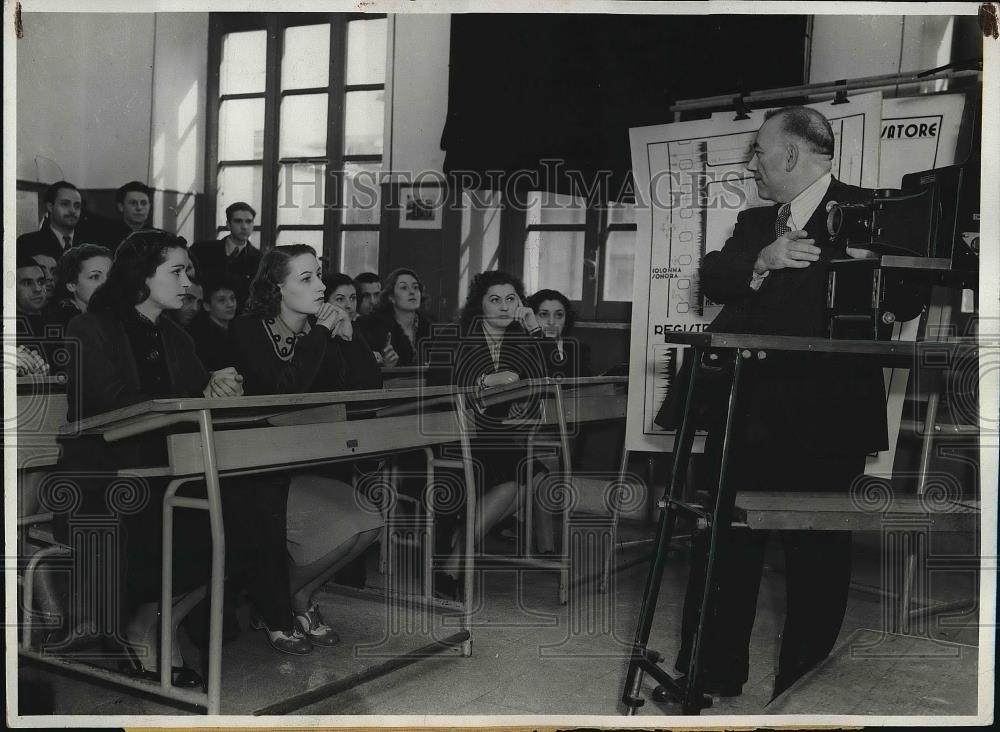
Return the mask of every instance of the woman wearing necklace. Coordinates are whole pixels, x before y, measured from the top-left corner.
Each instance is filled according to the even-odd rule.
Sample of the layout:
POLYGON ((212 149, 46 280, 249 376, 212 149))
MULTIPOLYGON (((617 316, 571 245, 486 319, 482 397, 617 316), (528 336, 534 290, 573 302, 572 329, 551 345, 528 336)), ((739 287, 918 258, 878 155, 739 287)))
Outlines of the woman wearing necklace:
MULTIPOLYGON (((460 320, 461 339, 457 344, 452 345, 455 365, 448 380, 459 386, 472 386, 482 390, 546 376, 546 364, 554 347, 553 341, 546 339, 534 312, 524 305, 524 288, 519 279, 504 271, 489 271, 474 276, 460 320)), ((479 514, 476 518, 475 537, 484 536, 495 524, 515 511, 518 505, 518 471, 525 457, 522 434, 518 428, 504 425, 506 419, 529 415, 537 403, 531 396, 523 402, 506 402, 483 410, 477 417, 477 433, 472 446, 483 493, 477 503, 479 514)), ((455 597, 458 589, 457 579, 463 542, 457 530, 457 515, 441 517, 438 534, 446 545, 438 548, 450 555, 435 577, 438 594, 455 597)))
POLYGON ((375 349, 383 365, 387 367, 420 365, 419 344, 430 337, 432 321, 423 309, 423 285, 415 271, 407 267, 393 270, 385 279, 379 304, 373 312, 357 321, 367 341, 375 349))
MULTIPOLYGON (((190 282, 186 273, 188 258, 184 240, 163 231, 145 230, 131 235, 121 246, 103 284, 89 298, 87 311, 69 321, 67 336, 79 345, 72 351, 68 387, 68 421, 75 421, 156 398, 197 396, 228 397, 242 394, 241 378, 232 367, 209 374, 198 359, 192 339, 165 314, 180 308, 190 282)), ((141 437, 108 444, 98 436, 63 437, 63 465, 68 474, 81 475, 72 491, 42 498, 43 502, 71 498, 74 505, 55 508, 57 537, 64 541, 74 516, 109 518, 120 539, 116 564, 122 568, 123 591, 116 598, 120 612, 106 616, 129 618, 123 627, 113 628, 115 639, 124 643, 123 669, 143 678, 159 678, 155 671, 166 656, 172 667, 172 684, 187 687, 202 685, 199 674, 185 666, 178 646, 157 652, 162 542, 162 504, 166 479, 133 480, 113 477, 131 468, 165 463, 165 443, 161 436, 141 437)), ((198 598, 190 592, 207 581, 210 546, 205 513, 198 511, 179 511, 174 513, 174 554, 173 559, 174 619, 181 620, 198 598)), ((109 559, 96 550, 78 558, 84 564, 76 569, 86 576, 109 559)), ((79 577, 82 583, 108 579, 99 575, 79 577)))
MULTIPOLYGON (((324 621, 311 595, 320 585, 361 553, 376 539, 383 522, 379 512, 359 506, 354 489, 345 481, 330 476, 338 471, 314 471, 266 474, 244 479, 248 493, 234 510, 246 512, 239 524, 247 530, 257 551, 245 567, 247 586, 259 617, 257 625, 266 632, 269 643, 278 651, 298 655, 308 653, 312 646, 332 646, 339 640, 335 630, 324 621), (263 511, 241 509, 251 503, 267 508, 263 511)), ((237 365, 244 370, 246 394, 283 394, 381 388, 381 374, 370 349, 355 333, 348 311, 326 301, 321 269, 313 248, 303 244, 270 248, 264 255, 250 289, 247 315, 236 319, 232 326, 237 365)))

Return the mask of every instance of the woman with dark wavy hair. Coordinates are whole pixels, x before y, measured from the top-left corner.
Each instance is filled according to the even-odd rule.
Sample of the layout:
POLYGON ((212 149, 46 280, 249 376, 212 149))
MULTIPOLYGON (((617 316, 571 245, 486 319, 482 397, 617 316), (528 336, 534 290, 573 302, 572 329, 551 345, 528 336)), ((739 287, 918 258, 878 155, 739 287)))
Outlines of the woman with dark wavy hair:
POLYGON ((368 342, 374 347, 386 367, 418 365, 420 343, 431 337, 432 320, 423 308, 424 302, 424 286, 414 269, 398 267, 385 278, 378 306, 368 315, 359 320, 359 324, 368 342))
POLYGON ((573 378, 590 376, 589 353, 587 346, 574 337, 575 314, 567 297, 556 289, 541 289, 530 296, 527 301, 528 306, 533 310, 547 338, 553 339, 555 346, 546 365, 548 374, 551 378, 573 378))
MULTIPOLYGON (((144 230, 133 234, 122 244, 104 282, 89 299, 87 312, 70 320, 67 336, 79 345, 73 350, 68 387, 68 420, 75 421, 155 398, 198 396, 213 397, 237 396, 242 393, 241 377, 232 367, 209 374, 197 357, 191 337, 164 314, 180 308, 189 282, 186 272, 188 260, 184 240, 164 231, 144 230)), ((104 515, 116 523, 119 539, 117 563, 124 566, 123 591, 116 600, 126 624, 113 630, 116 639, 125 639, 126 671, 148 678, 157 678, 155 670, 163 660, 156 655, 162 550, 162 501, 167 481, 160 479, 133 481, 114 477, 130 468, 161 464, 166 460, 163 437, 130 439, 108 444, 98 437, 81 436, 63 439, 63 467, 81 477, 76 496, 58 515, 57 530, 64 537, 74 515, 104 515)), ((206 582, 209 567, 207 517, 199 511, 180 511, 175 514, 175 548, 173 560, 175 600, 174 619, 181 620, 197 599, 189 592, 206 582)), ((201 676, 184 665, 178 647, 160 652, 171 660, 173 684, 190 687, 202 684, 201 676)), ((86 566, 111 560, 99 552, 86 558, 86 566)))
MULTIPOLYGON (((333 646, 339 639, 335 630, 325 622, 312 596, 316 589, 375 542, 384 521, 378 511, 357 501, 354 491, 338 471, 315 471, 270 474, 247 478, 244 504, 257 506, 239 524, 247 528, 256 550, 250 561, 247 583, 258 616, 256 623, 276 651, 298 655, 310 652, 312 646, 333 646)), ((303 243, 271 248, 263 256, 249 292, 248 313, 232 322, 237 364, 245 373, 247 394, 283 394, 381 388, 381 374, 370 348, 355 332, 348 310, 327 302, 321 268, 314 250, 303 243)))
MULTIPOLYGON (((449 382, 482 390, 546 376, 545 362, 554 344, 546 339, 534 312, 524 304, 524 288, 518 277, 502 271, 487 271, 473 277, 460 319, 460 340, 453 345, 454 363, 449 382)), ((480 512, 476 519, 476 536, 483 536, 499 521, 513 513, 518 503, 518 470, 525 457, 522 431, 504 425, 506 419, 526 416, 538 404, 535 398, 522 402, 506 403, 484 410, 477 416, 477 436, 474 442, 474 456, 483 477, 483 494, 477 504, 480 512)), ((456 595, 462 543, 459 530, 450 533, 450 557, 435 577, 439 594, 449 596, 456 595)), ((443 521, 438 532, 443 536, 449 536, 449 525, 443 521)))
POLYGON ((71 319, 86 311, 91 297, 98 288, 105 282, 112 263, 113 256, 110 250, 103 246, 91 244, 81 244, 67 249, 56 265, 56 280, 52 299, 48 306, 45 316, 46 324, 58 326, 64 331, 71 319))

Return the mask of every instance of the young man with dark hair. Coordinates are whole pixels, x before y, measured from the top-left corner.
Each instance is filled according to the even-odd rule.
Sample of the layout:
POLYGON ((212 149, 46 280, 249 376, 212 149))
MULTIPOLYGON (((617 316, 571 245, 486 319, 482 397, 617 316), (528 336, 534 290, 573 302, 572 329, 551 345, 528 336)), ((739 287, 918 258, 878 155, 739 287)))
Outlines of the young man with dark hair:
POLYGON ((17 356, 17 375, 46 373, 48 369, 45 356, 41 349, 32 347, 32 343, 44 336, 44 320, 42 315, 47 299, 45 287, 46 276, 42 267, 27 252, 19 252, 16 258, 15 289, 16 321, 15 329, 18 343, 17 356))
POLYGON ((65 250, 80 242, 76 241, 76 229, 83 211, 83 199, 77 187, 68 181, 62 180, 52 184, 45 192, 44 199, 46 214, 39 230, 24 234, 17 238, 16 246, 18 251, 28 251, 32 254, 44 254, 57 261, 65 250))
POLYGON ((226 212, 229 234, 217 240, 195 242, 190 249, 192 256, 197 260, 199 275, 204 280, 223 276, 232 278, 236 289, 237 306, 241 308, 249 293, 249 285, 256 273, 261 257, 260 250, 249 241, 253 232, 256 213, 253 207, 244 202, 236 202, 227 207, 226 212))
POLYGON ((147 227, 147 222, 151 211, 152 191, 147 185, 139 181, 130 181, 119 188, 116 192, 115 201, 120 218, 113 221, 109 221, 100 236, 103 244, 114 251, 129 234, 147 227))
POLYGON ((357 311, 359 316, 368 315, 377 307, 380 301, 381 291, 381 283, 378 275, 371 272, 365 272, 358 275, 355 280, 357 299, 357 311))
POLYGON ((203 288, 203 298, 200 312, 196 315, 187 330, 194 340, 198 354, 205 365, 211 372, 232 365, 234 357, 229 326, 237 313, 236 281, 231 277, 223 275, 206 279, 203 288))

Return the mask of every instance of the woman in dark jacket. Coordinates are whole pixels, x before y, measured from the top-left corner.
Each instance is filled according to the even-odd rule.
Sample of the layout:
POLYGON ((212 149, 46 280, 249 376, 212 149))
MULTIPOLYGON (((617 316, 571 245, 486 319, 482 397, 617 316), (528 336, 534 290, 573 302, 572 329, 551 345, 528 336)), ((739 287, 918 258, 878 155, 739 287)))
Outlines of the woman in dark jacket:
POLYGON ((422 307, 424 303, 423 285, 415 271, 407 268, 393 270, 385 279, 379 304, 373 312, 359 319, 358 323, 367 341, 379 356, 386 367, 421 365, 420 345, 431 337, 432 320, 422 307))
MULTIPOLYGON (((269 641, 276 650, 297 655, 307 653, 312 646, 331 646, 339 640, 334 629, 325 623, 311 597, 315 589, 362 552, 376 539, 383 523, 380 513, 357 502, 353 488, 343 481, 313 470, 291 474, 274 473, 246 480, 247 491, 258 504, 270 507, 265 513, 250 518, 259 522, 251 526, 257 551, 250 591, 269 641)), ((325 301, 320 265, 312 248, 303 244, 275 247, 265 253, 250 288, 248 314, 236 319, 232 326, 237 365, 244 373, 247 394, 281 394, 381 388, 381 374, 370 349, 355 333, 348 311, 325 301)))
MULTIPOLYGON (((448 356, 454 365, 447 378, 441 379, 441 368, 434 367, 434 379, 480 390, 546 377, 546 363, 555 344, 546 338, 534 312, 524 304, 524 289, 519 279, 503 271, 490 271, 474 276, 460 320, 460 340, 446 347, 444 341, 434 346, 435 355, 448 356)), ((537 406, 538 395, 529 395, 522 401, 501 403, 483 410, 477 416, 477 434, 473 441, 474 458, 482 478, 483 491, 479 501, 475 536, 482 536, 499 521, 513 513, 518 503, 518 468, 524 459, 523 432, 504 423, 508 419, 530 415, 537 406)), ((457 591, 457 575, 463 543, 458 531, 448 531, 456 525, 454 516, 439 523, 439 535, 451 540, 451 555, 435 578, 440 594, 454 596, 457 591)))
POLYGON ((591 376, 589 348, 573 335, 575 316, 567 297, 557 290, 549 289, 541 289, 528 298, 527 304, 534 311, 546 337, 554 340, 555 346, 548 355, 546 365, 548 376, 559 379, 568 379, 591 376))
MULTIPOLYGON (((90 298, 87 312, 70 320, 67 337, 79 345, 73 350, 68 389, 68 418, 71 422, 156 398, 195 396, 237 396, 242 393, 241 379, 233 368, 209 374, 198 359, 191 338, 163 313, 180 308, 189 282, 186 273, 188 259, 183 240, 163 231, 145 231, 131 236, 121 247, 103 285, 90 298)), ((166 463, 165 442, 160 435, 150 435, 108 444, 99 437, 65 437, 62 464, 66 473, 81 476, 68 494, 55 489, 44 499, 57 515, 57 533, 67 540, 73 531, 73 546, 100 546, 96 540, 81 538, 77 517, 105 517, 118 536, 117 557, 101 557, 99 552, 77 552, 83 581, 96 581, 98 572, 118 564, 125 590, 112 599, 129 619, 123 628, 105 629, 125 641, 126 669, 143 677, 156 677, 155 670, 162 659, 157 659, 158 608, 162 554, 162 500, 166 485, 165 480, 117 478, 118 470, 166 463)), ((180 620, 195 602, 190 591, 206 582, 210 565, 207 518, 200 510, 175 512, 175 530, 174 559, 175 619, 180 620)), ((200 686, 200 676, 184 666, 178 648, 170 649, 174 685, 200 686)))

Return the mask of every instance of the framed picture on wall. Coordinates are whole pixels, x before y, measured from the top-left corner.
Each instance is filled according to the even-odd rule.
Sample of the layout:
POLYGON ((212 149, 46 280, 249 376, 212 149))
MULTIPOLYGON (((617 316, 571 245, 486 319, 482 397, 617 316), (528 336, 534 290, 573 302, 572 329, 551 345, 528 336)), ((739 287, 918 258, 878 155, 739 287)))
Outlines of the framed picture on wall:
POLYGON ((442 226, 443 211, 445 204, 445 190, 441 185, 415 184, 405 184, 400 186, 400 208, 399 229, 429 229, 440 230, 442 226))

